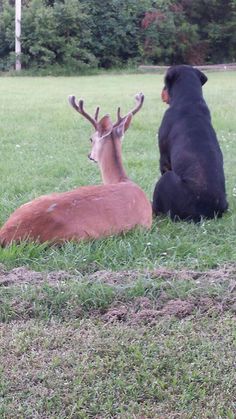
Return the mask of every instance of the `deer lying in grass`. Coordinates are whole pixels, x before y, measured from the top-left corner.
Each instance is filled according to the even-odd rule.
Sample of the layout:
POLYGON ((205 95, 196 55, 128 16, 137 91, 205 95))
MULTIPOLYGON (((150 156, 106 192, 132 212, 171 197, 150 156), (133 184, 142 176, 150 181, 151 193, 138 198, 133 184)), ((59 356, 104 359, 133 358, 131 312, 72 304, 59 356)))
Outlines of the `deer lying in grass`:
POLYGON ((98 123, 99 108, 97 108, 94 118, 85 112, 82 99, 78 103, 73 95, 69 97, 69 101, 73 108, 93 124, 95 131, 91 138, 92 150, 88 157, 99 164, 104 184, 98 185, 81 187, 68 192, 45 195, 21 206, 12 214, 0 231, 0 245, 5 246, 15 242, 26 241, 55 244, 71 240, 78 241, 86 239, 95 239, 124 232, 139 226, 150 228, 152 221, 152 211, 150 203, 142 189, 128 178, 122 164, 121 149, 121 141, 132 120, 132 116, 139 111, 142 106, 144 98, 143 94, 137 94, 136 99, 137 103, 135 108, 124 117, 120 116, 120 107, 117 112, 117 122, 113 125, 109 115, 105 115, 98 123))

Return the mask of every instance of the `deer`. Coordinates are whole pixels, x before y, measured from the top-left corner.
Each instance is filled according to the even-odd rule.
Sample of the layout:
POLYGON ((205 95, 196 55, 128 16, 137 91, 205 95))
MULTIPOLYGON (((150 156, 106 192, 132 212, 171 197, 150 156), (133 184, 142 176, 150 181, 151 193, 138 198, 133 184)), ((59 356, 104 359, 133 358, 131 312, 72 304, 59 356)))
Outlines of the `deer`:
POLYGON ((51 245, 59 245, 65 242, 74 241, 91 240, 124 233, 138 226, 149 229, 152 223, 152 209, 151 204, 143 190, 138 185, 128 178, 122 162, 122 141, 125 133, 129 127, 133 116, 141 109, 144 99, 144 95, 140 93, 135 96, 137 105, 122 118, 120 108, 117 109, 117 121, 113 124, 108 113, 98 121, 99 107, 97 107, 94 117, 85 111, 82 98, 78 101, 74 95, 69 96, 69 103, 76 111, 91 123, 95 131, 91 137, 91 151, 88 156, 90 160, 98 163, 102 177, 103 183, 98 185, 82 186, 69 191, 44 195, 24 204, 15 210, 0 230, 0 245, 4 247, 15 243, 26 242, 47 243, 51 245))

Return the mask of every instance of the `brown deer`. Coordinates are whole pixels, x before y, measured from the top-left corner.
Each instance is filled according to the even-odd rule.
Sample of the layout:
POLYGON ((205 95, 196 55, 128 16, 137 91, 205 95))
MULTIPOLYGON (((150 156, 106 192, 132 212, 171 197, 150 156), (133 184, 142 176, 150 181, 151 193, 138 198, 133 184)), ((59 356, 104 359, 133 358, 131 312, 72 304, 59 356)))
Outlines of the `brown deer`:
POLYGON ((121 141, 132 120, 132 116, 136 114, 142 106, 144 98, 143 94, 137 94, 136 99, 136 107, 125 116, 121 118, 120 107, 117 112, 117 121, 113 125, 109 115, 106 115, 98 122, 99 107, 96 111, 95 117, 90 116, 84 109, 83 99, 78 101, 73 95, 69 97, 70 104, 93 125, 95 132, 91 137, 92 149, 88 157, 99 164, 104 184, 80 187, 71 191, 45 195, 23 205, 15 210, 0 230, 0 245, 5 246, 15 242, 26 241, 55 244, 59 244, 69 240, 78 241, 88 239, 95 239, 124 232, 139 226, 150 228, 152 221, 152 209, 149 201, 142 189, 128 178, 122 163, 121 148, 121 141))

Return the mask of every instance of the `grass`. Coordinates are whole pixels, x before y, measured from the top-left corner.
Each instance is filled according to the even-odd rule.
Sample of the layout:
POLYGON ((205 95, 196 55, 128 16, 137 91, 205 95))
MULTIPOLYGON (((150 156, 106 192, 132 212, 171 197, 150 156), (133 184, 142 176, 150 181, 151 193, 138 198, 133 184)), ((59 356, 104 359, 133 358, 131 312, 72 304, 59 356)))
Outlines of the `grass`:
MULTIPOLYGON (((235 118, 236 92, 232 88, 236 81, 236 72, 209 73, 209 81, 204 87, 204 95, 211 110, 212 118, 224 156, 229 211, 221 220, 204 221, 199 225, 181 222, 173 223, 167 218, 156 218, 150 231, 136 230, 123 235, 86 243, 68 243, 59 248, 33 244, 23 244, 0 250, 0 315, 0 417, 4 419, 19 418, 61 419, 68 418, 147 418, 168 419, 219 418, 234 419, 236 414, 235 383, 235 352, 236 192, 236 123, 235 118)), ((85 99, 86 109, 91 112, 97 105, 101 106, 101 115, 110 112, 114 120, 117 107, 121 104, 123 113, 133 107, 133 95, 142 90, 145 95, 144 107, 135 118, 125 138, 123 146, 123 160, 129 176, 141 185, 151 199, 155 183, 159 176, 158 152, 155 135, 166 107, 159 99, 164 75, 109 75, 84 77, 56 78, 0 77, 1 104, 0 149, 1 182, 0 187, 0 225, 4 223, 13 210, 22 204, 42 194, 68 190, 81 185, 100 183, 98 167, 88 161, 90 126, 67 105, 67 95, 72 94, 85 99)))
MULTIPOLYGON (((28 320, 32 318, 48 321, 55 319, 83 318, 96 314, 100 316, 108 311, 121 306, 126 308, 126 315, 127 319, 141 310, 134 307, 138 298, 148 299, 148 307, 157 310, 153 315, 160 315, 159 311, 164 308, 168 310, 168 302, 178 301, 187 301, 190 305, 190 312, 218 310, 234 312, 235 294, 233 285, 234 283, 235 269, 227 274, 222 270, 217 277, 212 275, 206 280, 205 274, 201 274, 195 279, 192 272, 183 271, 178 274, 170 271, 162 272, 134 272, 118 277, 119 281, 114 282, 115 276, 110 274, 104 276, 101 272, 97 278, 93 275, 86 277, 73 276, 68 273, 62 276, 53 274, 54 281, 50 281, 50 275, 38 281, 32 273, 22 272, 27 282, 23 282, 21 277, 12 284, 2 284, 0 296, 0 322, 10 323, 11 321, 21 319, 28 320)), ((176 310, 177 315, 182 315, 181 310, 176 310)))
POLYGON ((163 319, 154 327, 144 326, 140 327, 123 324, 107 325, 89 320, 80 321, 76 320, 66 323, 54 322, 49 325, 41 322, 21 322, 13 323, 11 328, 3 327, 0 343, 3 348, 1 359, 4 364, 2 372, 4 379, 1 383, 2 408, 1 412, 2 418, 129 418, 223 418, 234 419, 234 406, 235 372, 233 368, 234 356, 235 332, 233 319, 229 315, 222 318, 214 317, 207 320, 199 317, 182 321, 163 319))
MULTIPOLYGON (((98 103, 101 107, 101 115, 110 112, 114 120, 117 107, 121 105, 124 113, 133 106, 133 97, 136 92, 143 91, 145 95, 144 108, 135 117, 132 125, 126 135, 123 148, 124 163, 130 177, 142 186, 151 199, 155 183, 159 176, 158 152, 155 135, 166 107, 160 99, 163 75, 103 75, 97 76, 72 78, 0 78, 0 87, 3 99, 1 106, 2 119, 0 131, 1 135, 1 149, 0 160, 2 180, 0 187, 0 224, 4 222, 16 207, 40 195, 54 191, 65 191, 80 185, 100 183, 100 175, 97 167, 88 161, 90 125, 67 105, 67 96, 72 93, 85 99, 86 109, 92 112, 98 103)), ((213 121, 224 155, 229 211, 221 220, 206 221, 199 226, 183 223, 174 224, 166 218, 156 219, 150 232, 135 231, 123 236, 82 244, 67 244, 60 249, 41 246, 24 245, 0 250, 0 260, 9 268, 26 264, 36 270, 70 269, 89 273, 98 269, 152 268, 164 265, 176 268, 186 266, 195 269, 211 268, 236 259, 235 239, 236 235, 236 212, 235 181, 236 177, 235 150, 236 123, 234 116, 234 106, 236 102, 236 94, 232 87, 235 82, 236 72, 209 73, 209 81, 204 87, 204 94, 211 110, 213 121)))

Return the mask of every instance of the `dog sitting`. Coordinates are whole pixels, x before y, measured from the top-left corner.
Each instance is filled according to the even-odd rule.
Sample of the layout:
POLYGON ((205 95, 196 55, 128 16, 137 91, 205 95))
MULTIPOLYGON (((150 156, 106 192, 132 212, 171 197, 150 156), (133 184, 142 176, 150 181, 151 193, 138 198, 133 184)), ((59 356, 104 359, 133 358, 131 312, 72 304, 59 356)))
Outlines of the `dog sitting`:
POLYGON ((165 113, 159 131, 160 166, 161 176, 155 187, 153 198, 153 214, 169 214, 172 220, 192 220, 198 223, 203 217, 208 218, 221 217, 228 207, 225 190, 225 182, 223 166, 223 158, 215 132, 212 126, 210 113, 202 94, 202 87, 207 81, 206 75, 197 69, 186 65, 180 65, 169 68, 165 77, 165 84, 161 95, 163 101, 170 105, 165 113))

